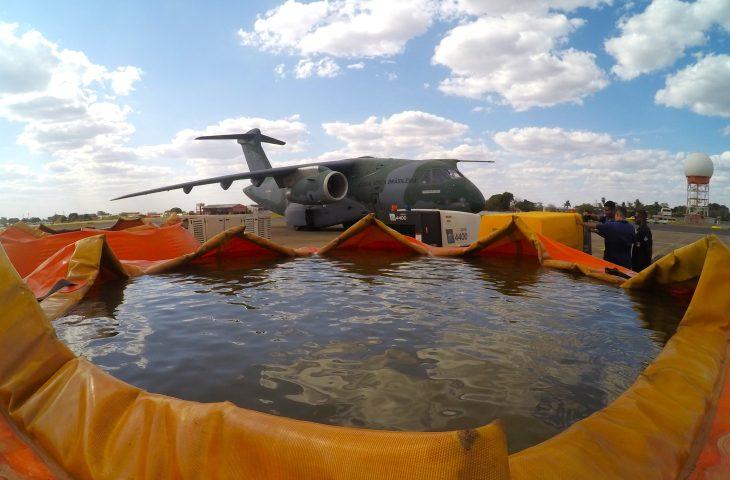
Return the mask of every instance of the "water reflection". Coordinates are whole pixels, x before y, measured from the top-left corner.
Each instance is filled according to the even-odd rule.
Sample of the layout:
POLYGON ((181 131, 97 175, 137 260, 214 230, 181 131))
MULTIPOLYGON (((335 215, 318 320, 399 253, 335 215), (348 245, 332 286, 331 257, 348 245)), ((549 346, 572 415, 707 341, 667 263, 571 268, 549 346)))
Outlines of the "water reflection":
POLYGON ((148 361, 144 353, 146 337, 152 333, 152 328, 145 314, 141 314, 134 305, 135 298, 134 292, 127 292, 128 279, 117 279, 94 287, 85 300, 66 316, 56 321, 56 331, 60 339, 68 345, 78 354, 82 354, 108 371, 123 370, 128 363, 142 369, 146 368, 148 361), (118 336, 124 338, 123 342, 112 341, 118 336))
POLYGON ((684 305, 676 299, 631 293, 565 272, 545 270, 534 264, 499 258, 461 259, 339 256, 335 258, 307 258, 275 263, 230 265, 224 270, 200 266, 160 276, 141 277, 103 289, 55 325, 61 337, 76 351, 125 380, 152 391, 200 401, 230 400, 244 407, 324 423, 387 429, 438 430, 474 427, 500 417, 506 421, 511 451, 539 442, 606 405, 632 383, 644 366, 656 355, 681 318, 684 305))
POLYGON ((537 282, 541 268, 538 262, 528 258, 516 256, 512 257, 506 256, 496 256, 492 257, 468 257, 460 260, 474 269, 479 278, 487 285, 493 286, 495 290, 503 295, 512 296, 526 296, 530 294, 530 287, 537 282), (517 272, 513 275, 494 275, 495 269, 517 272))

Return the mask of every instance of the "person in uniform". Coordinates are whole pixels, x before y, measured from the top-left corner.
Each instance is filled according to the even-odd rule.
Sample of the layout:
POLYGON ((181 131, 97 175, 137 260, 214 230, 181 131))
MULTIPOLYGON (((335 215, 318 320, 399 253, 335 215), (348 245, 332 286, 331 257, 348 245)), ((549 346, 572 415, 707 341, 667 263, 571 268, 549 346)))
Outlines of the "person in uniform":
POLYGON ((584 223, 587 220, 592 220, 593 222, 604 223, 615 220, 614 219, 616 207, 616 203, 610 200, 603 203, 603 214, 599 216, 599 215, 592 213, 585 212, 583 216, 584 223))
POLYGON ((607 261, 621 266, 630 269, 632 268, 632 259, 631 254, 633 245, 635 241, 635 234, 634 227, 626 221, 626 208, 622 206, 616 207, 613 221, 606 219, 605 223, 586 223, 587 226, 604 238, 605 246, 603 259, 607 261))
POLYGON ((652 237, 652 233, 647 223, 647 211, 643 209, 636 212, 636 237, 632 252, 632 270, 638 272, 649 266, 651 263, 653 244, 652 237))

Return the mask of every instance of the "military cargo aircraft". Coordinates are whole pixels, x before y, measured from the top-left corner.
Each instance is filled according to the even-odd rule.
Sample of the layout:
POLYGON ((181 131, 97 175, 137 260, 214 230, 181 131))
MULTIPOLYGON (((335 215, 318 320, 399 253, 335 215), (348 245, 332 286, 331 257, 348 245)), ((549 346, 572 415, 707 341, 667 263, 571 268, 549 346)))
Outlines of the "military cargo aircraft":
MULTIPOLYGON (((372 211, 381 216, 395 205, 399 208, 417 208, 456 210, 476 213, 483 209, 485 200, 478 188, 457 169, 457 163, 470 160, 444 159, 412 160, 366 156, 334 161, 272 168, 260 143, 283 145, 286 143, 262 134, 258 128, 243 134, 201 136, 195 140, 236 140, 241 146, 250 171, 171 185, 120 196, 116 200, 177 189, 188 193, 196 186, 218 183, 226 191, 235 180, 249 179, 253 183, 242 191, 260 206, 285 216, 286 223, 297 228, 320 228, 341 224, 347 227, 372 211)), ((492 162, 487 160, 470 162, 492 162)))

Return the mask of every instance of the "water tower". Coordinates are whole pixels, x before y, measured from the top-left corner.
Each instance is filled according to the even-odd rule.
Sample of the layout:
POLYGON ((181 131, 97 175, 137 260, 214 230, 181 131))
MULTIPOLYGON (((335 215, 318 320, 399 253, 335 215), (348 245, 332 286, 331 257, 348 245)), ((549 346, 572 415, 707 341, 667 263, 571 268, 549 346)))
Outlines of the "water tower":
POLYGON ((703 153, 690 153, 685 160, 684 169, 685 175, 687 179, 687 220, 691 222, 701 222, 708 217, 709 211, 709 187, 710 179, 714 171, 713 163, 709 156, 703 153))

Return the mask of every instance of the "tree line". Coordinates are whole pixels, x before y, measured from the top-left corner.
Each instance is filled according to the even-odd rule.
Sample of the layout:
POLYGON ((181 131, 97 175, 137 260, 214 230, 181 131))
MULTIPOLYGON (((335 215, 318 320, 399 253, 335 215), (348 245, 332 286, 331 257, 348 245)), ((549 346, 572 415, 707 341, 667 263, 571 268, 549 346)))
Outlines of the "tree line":
MULTIPOLYGON (((78 213, 72 212, 67 215, 55 214, 46 218, 35 217, 37 216, 20 218, 14 217, 9 218, 4 216, 0 217, 0 226, 4 227, 12 225, 21 221, 30 224, 39 224, 41 223, 54 224, 80 222, 99 220, 114 220, 120 217, 101 210, 94 213, 78 213)), ((183 211, 178 207, 172 207, 169 212, 183 213, 183 211)))
MULTIPOLYGON (((536 211, 558 211, 573 210, 579 213, 597 213, 596 211, 602 209, 599 205, 584 203, 573 206, 568 199, 559 207, 553 204, 545 204, 517 198, 510 191, 489 196, 485 203, 485 211, 519 211, 523 212, 536 211)), ((616 202, 626 208, 630 216, 634 215, 637 210, 646 209, 648 216, 658 215, 662 208, 669 208, 668 204, 656 202, 645 204, 638 199, 632 201, 616 202)), ((730 209, 725 205, 714 203, 709 203, 709 216, 713 218, 719 218, 723 221, 730 221, 730 209)), ((683 217, 686 213, 686 206, 680 205, 671 208, 672 216, 683 217)), ((607 199, 601 198, 600 206, 605 203, 607 199)))

